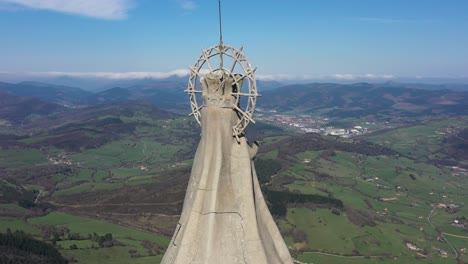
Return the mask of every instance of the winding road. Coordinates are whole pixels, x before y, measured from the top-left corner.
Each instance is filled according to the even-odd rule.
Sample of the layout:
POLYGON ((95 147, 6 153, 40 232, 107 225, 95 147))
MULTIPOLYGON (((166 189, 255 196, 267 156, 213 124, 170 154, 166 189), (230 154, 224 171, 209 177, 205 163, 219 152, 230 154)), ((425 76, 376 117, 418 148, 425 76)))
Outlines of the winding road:
MULTIPOLYGON (((439 233, 433 223, 432 224, 431 218, 436 210, 436 207, 434 207, 427 218, 428 222, 435 231, 438 232, 447 244, 451 247, 455 255, 455 259, 458 259, 459 255, 456 249, 449 241, 445 236, 446 233, 441 232, 439 233)), ((449 235, 448 233, 447 235, 449 235)))

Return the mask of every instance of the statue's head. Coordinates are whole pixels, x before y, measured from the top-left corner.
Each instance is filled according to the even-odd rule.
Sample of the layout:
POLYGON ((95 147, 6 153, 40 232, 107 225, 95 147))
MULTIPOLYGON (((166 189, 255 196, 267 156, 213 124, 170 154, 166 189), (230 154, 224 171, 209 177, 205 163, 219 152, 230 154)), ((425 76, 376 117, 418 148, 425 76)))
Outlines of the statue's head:
POLYGON ((203 49, 202 53, 195 63, 193 67, 189 67, 191 72, 186 92, 189 94, 190 104, 192 111, 191 115, 194 116, 198 123, 201 123, 201 109, 206 106, 220 106, 224 108, 229 107, 238 113, 239 119, 237 123, 233 126, 233 135, 237 138, 242 135, 244 130, 250 122, 254 122, 253 117, 256 104, 256 100, 259 95, 257 92, 255 73, 256 68, 253 68, 241 50, 223 43, 222 45, 213 46, 207 49, 203 49), (240 104, 242 98, 245 104, 240 104), (199 103, 200 98, 204 104, 199 103))

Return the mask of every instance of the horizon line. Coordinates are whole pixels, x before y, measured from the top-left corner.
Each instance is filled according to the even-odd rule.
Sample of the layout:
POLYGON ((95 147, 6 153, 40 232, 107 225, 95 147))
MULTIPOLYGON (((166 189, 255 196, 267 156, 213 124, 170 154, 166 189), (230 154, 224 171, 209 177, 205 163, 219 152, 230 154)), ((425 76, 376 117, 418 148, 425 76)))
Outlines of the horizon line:
MULTIPOLYGON (((177 69, 170 71, 138 71, 116 72, 109 71, 83 72, 72 71, 68 72, 62 71, 49 71, 37 72, 33 71, 17 72, 0 71, 0 79, 15 80, 27 80, 70 77, 70 78, 85 79, 122 80, 157 79, 165 79, 173 77, 177 77, 182 78, 190 75, 190 69, 177 69)), ((334 73, 335 74, 322 75, 300 74, 296 75, 290 74, 260 74, 255 77, 260 81, 275 81, 282 82, 297 81, 348 81, 357 81, 361 80, 378 81, 416 80, 451 80, 455 81, 460 80, 468 81, 468 76, 398 76, 391 74, 380 74, 366 73, 362 74, 334 73)))

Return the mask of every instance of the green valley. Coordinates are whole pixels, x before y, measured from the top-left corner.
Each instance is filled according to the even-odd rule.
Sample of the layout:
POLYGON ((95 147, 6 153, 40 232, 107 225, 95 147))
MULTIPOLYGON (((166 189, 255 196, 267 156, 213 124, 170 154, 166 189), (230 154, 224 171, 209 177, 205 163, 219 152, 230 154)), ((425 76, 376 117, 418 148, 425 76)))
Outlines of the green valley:
MULTIPOLYGON (((463 112, 447 113, 429 119, 426 110, 416 118, 379 119, 375 116, 345 118, 349 126, 375 119, 378 124, 389 124, 375 127, 365 133, 346 137, 301 132, 276 126, 275 122, 259 123, 249 128, 247 134, 251 141, 258 140, 261 145, 255 163, 258 176, 267 202, 295 259, 300 263, 461 263, 468 262, 467 153, 468 120, 463 112)), ((0 232, 21 230, 53 246, 70 261, 82 263, 158 263, 164 253, 180 214, 194 154, 199 138, 199 126, 189 117, 161 110, 144 101, 124 101, 65 110, 43 102, 39 104, 49 110, 32 115, 26 111, 21 120, 10 112, 4 112, 4 123, 0 127, 0 232)), ((299 107, 297 112, 278 112, 278 114, 303 115, 305 111, 299 107)), ((12 98, 9 107, 25 99, 12 98)), ((331 116, 329 122, 345 120, 331 116)), ((341 106, 344 111, 350 104, 341 106)))

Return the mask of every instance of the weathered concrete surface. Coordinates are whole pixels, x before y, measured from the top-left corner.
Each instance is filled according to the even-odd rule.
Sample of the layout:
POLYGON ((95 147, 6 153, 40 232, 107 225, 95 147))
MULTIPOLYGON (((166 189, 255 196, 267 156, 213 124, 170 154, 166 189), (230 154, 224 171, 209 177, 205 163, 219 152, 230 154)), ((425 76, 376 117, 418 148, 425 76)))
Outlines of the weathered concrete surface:
POLYGON ((278 264, 293 264, 291 256, 267 207, 260 189, 252 158, 254 153, 245 138, 241 137, 239 143, 233 136, 232 127, 238 118, 235 112, 229 105, 231 100, 232 82, 226 77, 208 73, 202 81, 205 106, 201 111, 202 136, 195 157, 188 187, 180 220, 168 249, 162 261, 163 264, 278 264))

